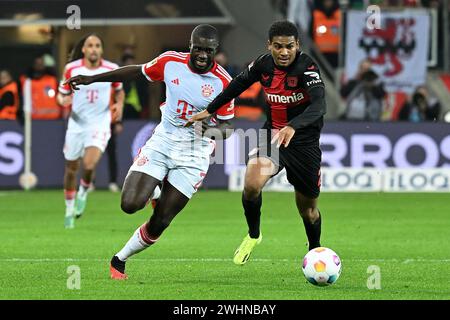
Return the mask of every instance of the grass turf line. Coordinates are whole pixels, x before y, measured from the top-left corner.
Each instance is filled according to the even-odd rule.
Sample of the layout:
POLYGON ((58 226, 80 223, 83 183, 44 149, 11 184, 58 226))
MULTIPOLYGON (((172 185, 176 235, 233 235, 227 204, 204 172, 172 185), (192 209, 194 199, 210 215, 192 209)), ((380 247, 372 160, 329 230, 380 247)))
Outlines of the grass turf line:
POLYGON ((75 230, 63 229, 64 203, 62 191, 16 192, 0 196, 0 269, 0 299, 450 299, 450 246, 448 242, 450 226, 450 203, 446 194, 404 194, 322 193, 319 205, 323 214, 322 244, 335 250, 343 260, 343 273, 335 285, 324 288, 315 287, 306 282, 301 271, 301 259, 307 251, 306 236, 291 193, 264 193, 262 223, 263 241, 255 250, 249 262, 243 267, 235 266, 231 261, 233 253, 246 233, 246 226, 240 202, 240 194, 223 191, 203 191, 198 193, 162 236, 160 242, 129 260, 127 269, 130 279, 124 283, 109 280, 108 267, 110 257, 122 247, 135 229, 149 217, 151 208, 147 208, 131 216, 120 212, 120 195, 97 190, 89 196, 85 217, 77 220, 75 230), (81 290, 67 290, 67 268, 72 265, 79 266, 81 271, 81 290), (371 265, 378 265, 381 271, 381 290, 369 290, 366 285, 369 275, 366 269, 371 265))

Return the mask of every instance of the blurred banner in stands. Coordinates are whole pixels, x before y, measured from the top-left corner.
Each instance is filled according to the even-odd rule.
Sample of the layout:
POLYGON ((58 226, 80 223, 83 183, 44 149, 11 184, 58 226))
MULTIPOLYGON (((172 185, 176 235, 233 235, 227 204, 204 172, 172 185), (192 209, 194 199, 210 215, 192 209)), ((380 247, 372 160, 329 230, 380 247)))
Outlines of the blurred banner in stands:
POLYGON ((359 63, 363 60, 369 59, 375 72, 380 76, 380 80, 385 83, 385 89, 389 92, 401 91, 407 93, 412 93, 416 87, 426 82, 427 66, 431 28, 430 12, 423 10, 407 10, 400 12, 385 11, 381 12, 381 29, 369 29, 367 23, 368 14, 363 11, 356 11, 350 10, 347 15, 345 70, 347 79, 354 77, 357 71, 359 63))

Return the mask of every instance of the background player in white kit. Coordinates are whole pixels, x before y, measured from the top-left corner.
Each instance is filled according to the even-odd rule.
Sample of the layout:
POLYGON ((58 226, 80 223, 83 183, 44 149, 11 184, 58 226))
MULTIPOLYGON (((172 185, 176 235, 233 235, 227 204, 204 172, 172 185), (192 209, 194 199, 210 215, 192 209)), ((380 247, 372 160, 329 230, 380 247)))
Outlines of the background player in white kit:
POLYGON ((111 135, 110 131, 111 115, 110 106, 112 89, 114 99, 112 107, 116 118, 120 120, 122 113, 124 97, 121 82, 108 82, 91 84, 80 87, 78 91, 73 93, 69 85, 65 84, 66 80, 79 74, 94 75, 117 69, 118 65, 102 59, 103 49, 103 42, 97 35, 91 34, 81 39, 71 52, 70 61, 65 67, 63 78, 59 87, 58 100, 64 107, 72 104, 72 108, 65 137, 64 153, 65 159, 64 190, 66 203, 65 228, 74 228, 74 217, 80 217, 84 210, 86 205, 88 189, 94 177, 96 165, 105 149, 111 135), (75 203, 76 183, 76 176, 80 166, 80 159, 82 159, 83 169, 81 176, 80 184, 75 203))
MULTIPOLYGON (((223 68, 215 63, 213 59, 219 43, 217 30, 209 25, 199 25, 191 32, 190 53, 183 53, 168 51, 144 65, 128 66, 103 74, 92 76, 77 76, 66 81, 76 90, 78 85, 96 82, 109 82, 124 81, 144 76, 150 81, 164 81, 166 85, 166 100, 161 109, 162 113, 161 123, 156 128, 152 136, 141 149, 129 171, 123 187, 121 203, 122 210, 131 214, 141 209, 145 206, 157 185, 163 182, 161 194, 150 220, 137 229, 125 246, 111 260, 110 272, 113 279, 126 279, 125 263, 128 258, 155 243, 173 219, 185 206, 200 185, 208 170, 210 157, 214 144, 211 138, 211 130, 207 130, 203 136, 191 128, 184 127, 188 119, 194 114, 203 110, 230 82, 231 78, 223 68)), ((229 121, 234 115, 233 100, 220 108, 217 114, 217 125, 212 133, 217 140, 225 138, 231 133, 229 121)), ((207 127, 204 122, 203 130, 207 127)))

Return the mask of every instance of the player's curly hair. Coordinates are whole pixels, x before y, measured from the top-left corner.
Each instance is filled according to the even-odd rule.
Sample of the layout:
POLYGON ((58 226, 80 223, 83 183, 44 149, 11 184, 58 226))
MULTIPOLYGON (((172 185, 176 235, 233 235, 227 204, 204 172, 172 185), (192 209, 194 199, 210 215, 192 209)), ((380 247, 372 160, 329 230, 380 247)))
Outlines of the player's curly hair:
POLYGON ((68 62, 70 62, 83 58, 84 56, 82 49, 84 45, 87 38, 91 36, 94 36, 101 40, 100 41, 102 45, 103 48, 104 46, 104 42, 102 38, 97 34, 96 33, 92 33, 87 35, 80 39, 78 43, 74 46, 69 55, 68 62))
POLYGON ((294 36, 295 40, 298 40, 299 36, 298 34, 298 30, 295 24, 289 21, 285 20, 284 20, 273 22, 269 29, 268 36, 270 41, 272 41, 274 36, 294 36))

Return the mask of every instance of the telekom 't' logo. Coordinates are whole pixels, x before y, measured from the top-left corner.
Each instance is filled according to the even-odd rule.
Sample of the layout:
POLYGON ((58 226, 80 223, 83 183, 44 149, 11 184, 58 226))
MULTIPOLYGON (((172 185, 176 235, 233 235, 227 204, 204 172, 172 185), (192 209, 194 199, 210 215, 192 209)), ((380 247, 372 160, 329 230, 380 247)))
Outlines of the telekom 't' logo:
POLYGON ((90 104, 91 103, 95 103, 95 102, 98 98, 98 90, 96 89, 90 89, 92 90, 87 90, 87 98, 90 104))

